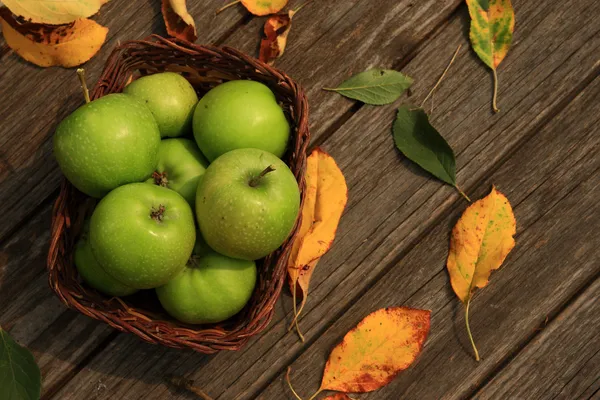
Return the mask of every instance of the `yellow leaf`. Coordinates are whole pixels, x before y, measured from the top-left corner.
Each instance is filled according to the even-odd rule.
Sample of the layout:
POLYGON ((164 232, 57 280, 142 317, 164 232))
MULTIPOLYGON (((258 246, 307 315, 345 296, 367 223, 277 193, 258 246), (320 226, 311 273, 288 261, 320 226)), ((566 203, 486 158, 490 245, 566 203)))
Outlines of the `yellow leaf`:
POLYGON ((465 211, 453 229, 450 244, 450 249, 447 261, 447 267, 454 292, 466 306, 466 318, 467 328, 477 359, 480 359, 473 341, 468 322, 468 308, 475 288, 481 288, 487 285, 491 271, 498 269, 514 246, 515 242, 513 237, 516 232, 516 221, 510 204, 507 198, 493 187, 489 195, 469 206, 465 211))
POLYGON ((197 34, 194 19, 188 12, 185 0, 162 0, 162 5, 161 9, 168 34, 174 37, 192 42, 197 41, 197 34))
POLYGON ((357 393, 374 391, 386 385, 400 372, 409 367, 420 353, 428 334, 430 326, 430 311, 413 309, 404 307, 392 307, 378 310, 365 317, 357 326, 346 334, 341 343, 336 346, 331 353, 326 365, 322 382, 319 391, 328 390, 357 393))
POLYGON ((311 276, 321 256, 327 252, 334 240, 338 224, 346 204, 347 198, 347 189, 344 176, 332 157, 321 149, 317 148, 307 157, 307 169, 305 177, 305 197, 303 205, 299 229, 294 240, 288 261, 288 275, 294 303, 294 320, 299 336, 303 341, 303 336, 298 328, 297 319, 306 302, 311 276), (302 300, 299 310, 297 310, 296 300, 299 289, 302 300))
POLYGON ((30 22, 56 25, 70 23, 77 19, 86 18, 97 13, 101 6, 109 0, 3 0, 4 5, 10 9, 12 13, 25 19, 30 22))
POLYGON ((263 16, 276 13, 282 10, 288 2, 288 0, 241 0, 241 3, 253 14, 259 16, 263 16))
POLYGON ((0 21, 7 44, 24 59, 42 67, 56 66, 71 67, 77 66, 87 61, 98 52, 105 41, 108 29, 89 19, 79 19, 68 25, 52 26, 28 23, 19 24, 5 7, 0 12, 0 21))

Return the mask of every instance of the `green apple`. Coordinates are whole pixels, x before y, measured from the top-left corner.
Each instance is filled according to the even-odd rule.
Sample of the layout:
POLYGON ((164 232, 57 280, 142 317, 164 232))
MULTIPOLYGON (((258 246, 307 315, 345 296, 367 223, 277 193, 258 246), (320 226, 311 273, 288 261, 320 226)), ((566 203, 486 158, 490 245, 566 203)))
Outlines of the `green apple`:
POLYGON ((295 223, 299 210, 300 198, 298 186, 294 176, 285 163, 271 153, 257 149, 238 149, 224 154, 210 164, 199 184, 196 199, 196 216, 202 235, 210 247, 220 253, 230 257, 248 260, 256 260, 269 254, 280 246, 289 235, 295 223))
POLYGON ((243 148, 258 148, 272 153, 281 158, 285 153, 290 133, 290 126, 272 91, 264 84, 257 82, 245 80, 237 80, 227 82, 217 86, 204 95, 196 107, 193 118, 193 130, 195 139, 201 151, 211 162, 221 155, 231 150, 243 148))
POLYGON ((157 125, 147 107, 137 99, 124 94, 110 94, 82 106, 76 110, 59 124, 53 139, 54 154, 61 170, 70 182, 79 190, 90 196, 100 198, 114 188, 127 183, 143 181, 151 175, 157 163, 160 136, 157 125))
POLYGON ((200 243, 202 239, 198 233, 198 244, 195 248, 192 256, 183 270, 165 285, 156 289, 159 300, 167 312, 175 318, 183 322, 193 324, 216 323, 227 319, 238 313, 250 299, 256 283, 257 269, 254 261, 234 259, 217 253, 200 243))
POLYGON ((181 75, 171 72, 164 72, 138 78, 124 88, 123 92, 132 95, 145 103, 152 113, 158 125, 162 137, 177 137, 191 132, 193 111, 198 101, 198 97, 192 85, 181 75))
POLYGON ((144 183, 133 183, 119 187, 111 192, 101 200, 92 214, 90 226, 90 242, 94 256, 109 275, 126 285, 138 289, 147 289, 161 286, 182 270, 190 256, 195 242, 196 234, 193 214, 189 205, 181 195, 174 191, 163 187, 144 183))
POLYGON ((74 263, 82 279, 90 286, 110 296, 125 296, 137 292, 137 290, 129 287, 116 280, 106 273, 97 261, 93 254, 89 241, 89 221, 86 221, 83 232, 75 246, 74 255, 74 263))
POLYGON ((162 186, 176 191, 184 197, 193 209, 195 206, 195 199, 198 182, 208 166, 208 163, 195 144, 192 140, 182 138, 162 139, 159 149, 159 157, 156 169, 152 176, 147 182, 162 186))

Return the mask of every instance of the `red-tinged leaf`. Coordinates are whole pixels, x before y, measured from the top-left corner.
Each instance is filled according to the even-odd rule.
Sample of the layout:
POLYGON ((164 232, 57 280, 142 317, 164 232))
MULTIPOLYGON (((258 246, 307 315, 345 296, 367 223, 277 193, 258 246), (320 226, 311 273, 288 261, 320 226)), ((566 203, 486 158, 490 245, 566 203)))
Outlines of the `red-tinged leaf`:
POLYGON ((162 6, 161 8, 167 31, 170 36, 191 42, 195 42, 197 39, 197 34, 194 19, 189 13, 187 9, 185 0, 162 0, 162 6))
POLYGON ((352 400, 347 394, 343 393, 335 393, 324 398, 321 400, 352 400))

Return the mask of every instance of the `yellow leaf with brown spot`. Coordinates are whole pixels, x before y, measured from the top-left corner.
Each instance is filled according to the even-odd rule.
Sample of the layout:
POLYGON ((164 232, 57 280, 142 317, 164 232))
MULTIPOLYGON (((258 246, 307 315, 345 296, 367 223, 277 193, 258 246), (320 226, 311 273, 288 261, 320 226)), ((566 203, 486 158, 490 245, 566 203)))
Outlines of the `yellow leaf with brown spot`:
POLYGON ((97 53, 105 41, 108 29, 89 19, 79 19, 70 24, 55 26, 31 23, 19 23, 7 8, 0 8, 0 21, 7 44, 24 59, 42 67, 56 66, 71 67, 77 66, 87 61, 97 53))
POLYGON ((467 208, 453 229, 450 244, 450 249, 447 261, 447 266, 453 290, 466 307, 466 317, 467 329, 478 361, 479 356, 473 341, 468 324, 468 311, 473 292, 477 288, 481 288, 487 285, 491 272, 499 268, 515 245, 514 236, 516 232, 516 222, 512 208, 507 198, 493 187, 489 195, 475 202, 467 208))
POLYGON ((392 307, 378 310, 368 315, 354 328, 347 333, 340 344, 335 347, 331 353, 327 362, 319 391, 328 390, 356 393, 368 392, 376 390, 390 383, 397 374, 410 366, 421 352, 430 328, 430 311, 414 309, 403 307, 392 307))
POLYGON ((195 42, 197 39, 197 34, 194 20, 187 10, 186 0, 162 0, 162 4, 161 9, 165 23, 167 32, 170 36, 191 42, 195 42))
POLYGON ((9 8, 13 14, 22 17, 29 22, 36 23, 57 25, 70 23, 78 19, 90 17, 98 12, 101 6, 110 0, 2 0, 5 6, 9 8))
MULTIPOLYGON (((290 287, 294 301, 294 322, 297 328, 297 319, 306 302, 311 277, 319 260, 329 249, 333 243, 339 222, 347 201, 347 188, 344 176, 332 157, 318 147, 307 157, 307 170, 305 176, 305 196, 298 230, 293 242, 288 262, 288 272, 290 287), (299 310, 296 309, 296 299, 301 296, 302 300, 299 310)), ((303 340, 302 335, 298 328, 298 333, 303 340)))

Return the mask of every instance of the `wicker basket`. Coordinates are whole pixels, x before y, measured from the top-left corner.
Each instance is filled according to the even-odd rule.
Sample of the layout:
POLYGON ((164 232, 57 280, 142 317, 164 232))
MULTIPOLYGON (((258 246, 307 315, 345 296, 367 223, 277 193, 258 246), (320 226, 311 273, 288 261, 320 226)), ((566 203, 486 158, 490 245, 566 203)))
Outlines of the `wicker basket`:
MULTIPOLYGON (((121 331, 134 333, 146 341, 176 348, 188 348, 205 353, 213 353, 219 350, 238 350, 254 335, 262 331, 269 324, 286 276, 286 260, 291 247, 290 238, 277 250, 258 263, 259 274, 255 291, 248 305, 237 315, 223 323, 211 325, 187 325, 170 318, 162 309, 152 291, 145 291, 123 298, 110 298, 80 283, 72 258, 72 251, 85 219, 92 211, 95 201, 78 191, 65 179, 53 209, 50 247, 47 262, 50 286, 63 303, 90 317, 100 320, 121 331)), ((110 93, 120 92, 129 81, 137 76, 168 70, 182 73, 193 85, 200 95, 223 81, 238 79, 250 79, 262 82, 270 87, 283 107, 292 127, 293 134, 285 160, 298 181, 303 200, 306 151, 309 140, 307 100, 301 87, 286 75, 258 60, 226 47, 201 46, 173 39, 165 39, 154 35, 146 40, 126 42, 118 46, 110 55, 100 79, 91 93, 92 100, 110 93)))

